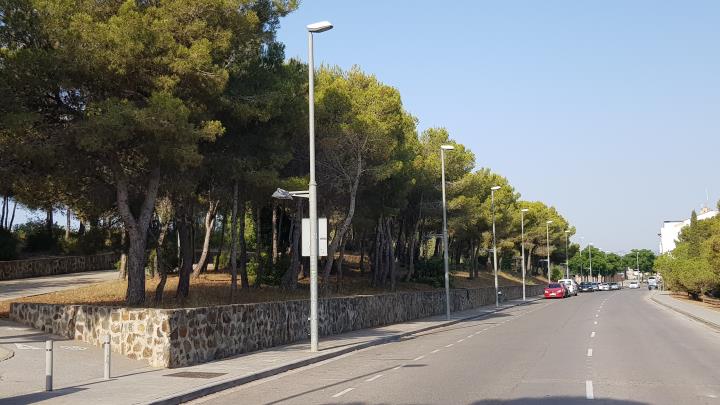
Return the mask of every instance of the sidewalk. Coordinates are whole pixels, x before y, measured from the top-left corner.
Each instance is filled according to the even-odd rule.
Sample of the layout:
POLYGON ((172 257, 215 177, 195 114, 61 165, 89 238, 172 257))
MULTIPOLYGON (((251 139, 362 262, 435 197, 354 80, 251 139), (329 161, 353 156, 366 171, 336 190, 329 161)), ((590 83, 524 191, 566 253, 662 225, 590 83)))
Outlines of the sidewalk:
POLYGON ((96 271, 29 278, 0 281, 0 301, 11 300, 24 297, 75 288, 99 282, 117 279, 117 270, 103 270, 101 271, 96 271))
MULTIPOLYGON (((0 383, 0 404, 50 403, 55 404, 99 403, 128 404, 175 404, 194 399, 263 378, 322 361, 361 349, 398 340, 406 336, 476 318, 490 315, 524 303, 520 299, 503 305, 498 310, 492 305, 452 314, 451 319, 447 321, 443 315, 377 328, 360 330, 320 339, 321 350, 316 353, 308 352, 308 342, 288 345, 195 366, 178 369, 139 369, 108 381, 98 378, 70 384, 56 384, 54 392, 39 391, 10 397, 2 391, 4 383, 0 383)), ((38 377, 42 382, 44 367, 38 367, 38 377)), ((113 355, 113 361, 121 360, 119 355, 113 355)), ((530 298, 527 303, 531 303, 539 298, 530 298)), ((84 363, 75 365, 79 368, 86 367, 84 363)))
POLYGON ((688 302, 672 297, 668 291, 652 293, 650 298, 657 303, 684 315, 707 325, 717 330, 720 330, 720 311, 713 310, 690 302, 688 302))

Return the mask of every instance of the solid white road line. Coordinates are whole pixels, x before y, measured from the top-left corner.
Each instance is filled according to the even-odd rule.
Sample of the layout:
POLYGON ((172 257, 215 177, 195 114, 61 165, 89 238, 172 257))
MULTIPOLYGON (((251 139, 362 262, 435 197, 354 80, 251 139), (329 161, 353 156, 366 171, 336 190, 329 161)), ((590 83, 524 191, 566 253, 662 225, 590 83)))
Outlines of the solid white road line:
POLYGON ((332 398, 336 398, 341 396, 355 389, 354 387, 350 387, 352 388, 348 388, 333 395, 332 394, 332 398))
POLYGON ((380 374, 376 375, 364 381, 368 382, 371 382, 383 376, 383 374, 380 374))
POLYGON ((417 361, 422 359, 426 356, 422 355, 420 356, 419 356, 414 359, 413 360, 413 361, 417 361))
POLYGON ((593 332, 592 332, 590 337, 593 338, 595 337, 596 333, 594 330, 593 332))
POLYGON ((587 352, 587 356, 590 357, 592 357, 593 353, 593 349, 591 348, 589 348, 587 352))
POLYGON ((586 398, 590 400, 594 398, 593 385, 591 380, 586 380, 586 398))

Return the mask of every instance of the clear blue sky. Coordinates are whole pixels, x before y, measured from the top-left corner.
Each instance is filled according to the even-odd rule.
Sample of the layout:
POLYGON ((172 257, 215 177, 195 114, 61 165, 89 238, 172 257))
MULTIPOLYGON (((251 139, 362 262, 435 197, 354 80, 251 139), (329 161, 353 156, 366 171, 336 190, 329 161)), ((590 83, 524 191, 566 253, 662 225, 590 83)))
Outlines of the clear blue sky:
POLYGON ((355 64, 400 90, 407 109, 418 118, 420 129, 441 125, 475 152, 478 166, 489 167, 507 177, 526 200, 541 200, 557 207, 578 229, 577 235, 605 250, 623 251, 638 247, 658 250, 658 231, 663 220, 685 218, 705 201, 705 189, 709 190, 712 207, 720 196, 719 168, 720 130, 720 1, 456 1, 450 2, 305 0, 298 10, 281 21, 280 40, 285 43, 287 56, 307 60, 306 23, 329 19, 336 28, 316 37, 316 62, 349 67, 355 64))

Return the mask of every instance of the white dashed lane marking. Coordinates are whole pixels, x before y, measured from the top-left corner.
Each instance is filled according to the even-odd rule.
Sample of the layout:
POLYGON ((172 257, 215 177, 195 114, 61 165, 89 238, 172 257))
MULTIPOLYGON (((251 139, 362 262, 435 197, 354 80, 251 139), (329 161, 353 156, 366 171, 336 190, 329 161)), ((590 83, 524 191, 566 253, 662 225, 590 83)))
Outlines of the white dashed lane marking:
POLYGON ((590 336, 592 338, 594 338, 596 334, 596 333, 597 332, 593 331, 590 336))
POLYGON ((376 375, 364 381, 368 382, 371 382, 383 376, 383 374, 380 374, 376 375))
POLYGON ((591 380, 586 380, 586 397, 589 401, 590 400, 594 399, 593 384, 591 380))
POLYGON ((590 357, 592 357, 593 353, 593 349, 589 348, 587 352, 587 356, 590 357))
POLYGON ((455 345, 451 343, 451 344, 446 345, 445 347, 448 348, 453 346, 455 345))
POLYGON ((413 360, 413 361, 417 361, 422 359, 426 356, 422 355, 420 356, 419 356, 414 359, 413 360))
POLYGON ((350 387, 352 388, 348 388, 333 395, 332 394, 332 398, 336 398, 341 396, 355 389, 354 387, 350 387))
POLYGON ((437 349, 435 350, 434 350, 430 353, 433 354, 437 353, 441 350, 439 349, 437 349))

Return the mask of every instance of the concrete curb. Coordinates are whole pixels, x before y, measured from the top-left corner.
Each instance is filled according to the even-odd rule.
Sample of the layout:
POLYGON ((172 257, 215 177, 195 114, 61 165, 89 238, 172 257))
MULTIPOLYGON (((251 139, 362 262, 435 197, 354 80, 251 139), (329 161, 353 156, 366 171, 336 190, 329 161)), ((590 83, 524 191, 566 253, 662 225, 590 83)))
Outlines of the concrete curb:
POLYGON ((710 321, 673 306, 662 302, 658 300, 653 296, 649 298, 656 303, 672 310, 692 319, 702 323, 720 332, 720 324, 710 321))
POLYGON ((511 308, 528 304, 543 299, 539 298, 530 298, 526 301, 491 310, 485 313, 446 321, 420 329, 377 339, 313 357, 286 364, 241 377, 235 378, 196 388, 147 402, 148 405, 173 405, 191 401, 209 395, 265 378, 341 356, 348 353, 396 341, 408 336, 414 335, 431 330, 452 325, 466 321, 481 318, 511 308))

